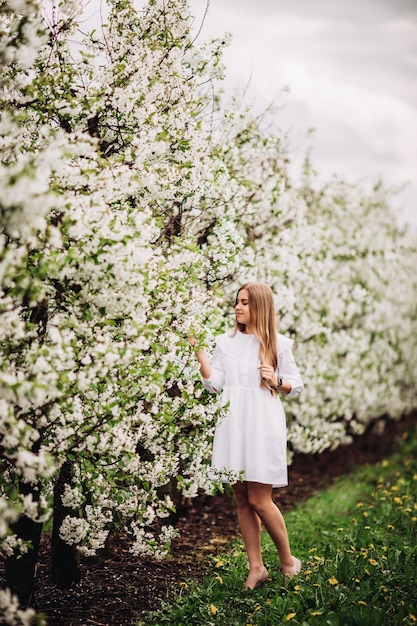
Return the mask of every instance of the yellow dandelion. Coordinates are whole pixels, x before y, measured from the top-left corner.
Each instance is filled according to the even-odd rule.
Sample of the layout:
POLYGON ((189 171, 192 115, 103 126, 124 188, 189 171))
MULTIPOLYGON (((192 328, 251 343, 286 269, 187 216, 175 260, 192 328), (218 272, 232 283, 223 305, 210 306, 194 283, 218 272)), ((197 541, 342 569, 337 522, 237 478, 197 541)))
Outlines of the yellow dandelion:
POLYGON ((286 615, 285 620, 287 621, 291 621, 289 620, 293 619, 296 615, 295 611, 294 613, 290 613, 286 615))
POLYGON ((343 532, 344 530, 344 528, 337 528, 337 532, 343 532))
POLYGON ((369 570, 367 569, 365 569, 364 572, 369 576, 371 576, 371 574, 369 570))
POLYGON ((255 607, 255 611, 257 611, 261 610, 262 607, 261 606, 258 602, 255 607))
POLYGON ((411 519, 412 522, 416 522, 417 521, 417 517, 413 516, 411 519))
POLYGON ((396 485, 395 485, 391 487, 391 491, 393 492, 397 492, 399 489, 400 488, 396 485))
POLYGON ((364 529, 369 530, 372 528, 369 526, 364 526, 364 529))
POLYGON ((377 565, 377 561, 375 559, 371 558, 368 562, 373 566, 376 566, 377 565))
POLYGON ((413 476, 413 480, 417 480, 417 474, 414 474, 413 476))
POLYGON ((313 611, 312 613, 311 611, 311 616, 318 616, 323 614, 323 612, 321 611, 313 611))
POLYGON ((332 585, 337 585, 339 581, 333 576, 327 581, 332 585))
POLYGON ((404 512, 411 513, 412 511, 412 509, 408 507, 406 508, 404 508, 404 512))
POLYGON ((317 548, 316 547, 312 547, 309 551, 311 553, 317 551, 317 548))
POLYGON ((363 517, 368 517, 369 514, 368 511, 365 511, 362 513, 363 517))
POLYGON ((402 498, 397 496, 394 498, 394 502, 397 504, 400 504, 401 506, 402 502, 402 498))
POLYGON ((221 584, 223 584, 223 582, 222 578, 219 574, 215 573, 215 575, 214 575, 216 580, 221 584))
POLYGON ((357 604, 361 605, 366 606, 367 604, 365 601, 361 600, 357 602, 359 603, 357 604))
POLYGON ((210 610, 212 615, 216 615, 218 611, 218 610, 215 605, 211 604, 210 606, 210 610))
POLYGON ((295 585, 294 588, 295 591, 299 591, 300 589, 300 585, 295 585))
POLYGON ((414 615, 413 614, 409 614, 408 617, 410 620, 410 621, 414 623, 417 622, 417 617, 414 615))
POLYGON ((223 566, 223 562, 221 560, 217 560, 215 564, 215 567, 218 568, 222 567, 223 566))
POLYGON ((388 460, 383 460, 381 464, 382 466, 383 467, 387 467, 389 464, 388 460))
POLYGON ((356 508, 361 508, 365 506, 363 502, 358 502, 356 506, 358 507, 356 508))
POLYGON ((180 586, 181 586, 188 589, 189 586, 188 585, 186 582, 180 582, 180 586))
POLYGON ((394 530, 395 528, 393 525, 389 524, 388 527, 389 530, 394 530))

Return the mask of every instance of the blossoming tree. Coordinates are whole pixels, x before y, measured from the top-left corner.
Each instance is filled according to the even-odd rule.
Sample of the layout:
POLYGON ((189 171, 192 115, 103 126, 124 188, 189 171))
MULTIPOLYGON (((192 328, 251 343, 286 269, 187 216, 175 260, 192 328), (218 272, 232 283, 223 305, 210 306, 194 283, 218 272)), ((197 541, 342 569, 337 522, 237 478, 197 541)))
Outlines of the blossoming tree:
POLYGON ((152 1, 136 10, 129 0, 109 0, 108 24, 101 36, 92 32, 75 51, 71 43, 79 15, 77 3, 61 2, 45 22, 37 0, 12 0, 2 5, 1 54, 1 217, 0 270, 1 285, 0 442, 0 529, 9 586, 25 606, 30 603, 42 525, 52 517, 53 571, 58 584, 69 585, 79 577, 76 554, 90 555, 103 546, 111 529, 122 527, 130 534, 132 553, 162 555, 174 534, 173 512, 179 500, 213 488, 206 471, 218 406, 201 388, 187 338, 191 331, 210 345, 213 335, 232 324, 230 313, 237 284, 248 277, 269 282, 277 295, 280 329, 296 338, 297 359, 307 383, 303 399, 288 407, 290 443, 294 451, 315 452, 339 445, 386 414, 395 419, 415 405, 415 242, 398 228, 381 189, 368 193, 336 181, 318 190, 310 179, 297 188, 288 180, 284 139, 262 129, 262 122, 234 103, 224 107, 219 94, 222 40, 196 45, 190 34, 191 18, 186 0, 152 1))

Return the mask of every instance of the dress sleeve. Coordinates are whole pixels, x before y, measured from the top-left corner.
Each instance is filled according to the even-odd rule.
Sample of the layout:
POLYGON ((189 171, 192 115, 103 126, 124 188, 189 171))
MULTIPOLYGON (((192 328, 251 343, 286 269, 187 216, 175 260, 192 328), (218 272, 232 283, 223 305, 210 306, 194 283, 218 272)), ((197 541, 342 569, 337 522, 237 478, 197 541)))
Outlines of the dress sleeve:
POLYGON ((212 370, 210 378, 205 378, 200 375, 202 382, 204 386, 208 391, 212 393, 216 393, 222 389, 224 385, 225 380, 225 376, 223 362, 223 355, 222 351, 220 347, 217 342, 214 352, 211 363, 212 370))
POLYGON ((281 352, 279 352, 278 367, 278 375, 291 383, 291 390, 287 396, 288 397, 292 397, 298 395, 303 389, 304 385, 295 362, 291 349, 292 341, 285 344, 281 352))

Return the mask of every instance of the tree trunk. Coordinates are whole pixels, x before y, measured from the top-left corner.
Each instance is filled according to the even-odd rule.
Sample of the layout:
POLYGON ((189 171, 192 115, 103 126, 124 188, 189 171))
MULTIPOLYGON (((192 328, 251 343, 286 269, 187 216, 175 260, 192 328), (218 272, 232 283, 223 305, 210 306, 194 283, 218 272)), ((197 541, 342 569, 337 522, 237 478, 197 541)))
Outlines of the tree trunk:
MULTIPOLYGON (((11 530, 22 540, 31 544, 27 552, 22 555, 13 555, 7 558, 5 568, 7 586, 19 599, 20 606, 23 608, 34 605, 35 600, 34 595, 34 591, 36 576, 36 566, 38 561, 40 540, 43 524, 35 521, 23 514, 16 522, 10 525, 11 530)), ((27 495, 32 494, 33 501, 39 501, 39 486, 20 482, 19 486, 21 495, 27 495)))
POLYGON ((51 545, 52 569, 52 578, 57 585, 62 588, 69 588, 74 582, 78 582, 81 578, 78 555, 76 549, 72 546, 68 544, 60 537, 59 532, 63 519, 67 516, 78 517, 77 512, 70 508, 63 505, 61 497, 64 492, 64 484, 72 485, 73 480, 71 463, 68 459, 63 465, 56 483, 54 487, 53 526, 51 545))

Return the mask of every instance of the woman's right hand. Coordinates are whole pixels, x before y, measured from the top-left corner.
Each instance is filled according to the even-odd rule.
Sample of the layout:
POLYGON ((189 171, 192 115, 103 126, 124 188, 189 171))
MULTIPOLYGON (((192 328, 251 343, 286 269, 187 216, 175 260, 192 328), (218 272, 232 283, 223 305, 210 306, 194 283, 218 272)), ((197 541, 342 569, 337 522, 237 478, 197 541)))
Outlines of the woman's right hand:
POLYGON ((189 336, 188 339, 189 344, 194 348, 194 351, 200 366, 200 372, 203 377, 207 379, 210 378, 212 369, 210 362, 206 353, 204 349, 199 347, 199 343, 197 339, 193 336, 189 336))

